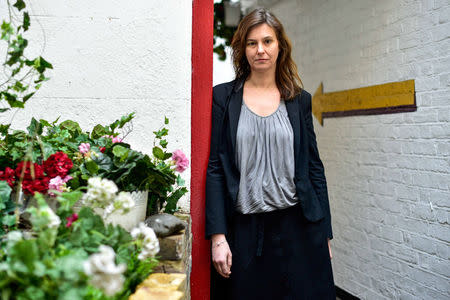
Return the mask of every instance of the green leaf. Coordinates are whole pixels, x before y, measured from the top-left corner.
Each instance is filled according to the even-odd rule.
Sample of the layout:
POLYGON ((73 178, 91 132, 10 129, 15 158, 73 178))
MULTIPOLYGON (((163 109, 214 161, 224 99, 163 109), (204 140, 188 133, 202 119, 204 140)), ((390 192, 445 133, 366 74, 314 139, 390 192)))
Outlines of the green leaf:
POLYGON ((159 139, 160 139, 164 136, 167 136, 168 134, 168 130, 169 129, 163 128, 158 131, 154 131, 153 133, 154 133, 156 138, 159 139))
POLYGON ((9 108, 0 108, 0 113, 6 112, 7 111, 11 109, 9 108))
POLYGON ((26 7, 26 6, 23 0, 17 0, 15 4, 13 6, 17 8, 20 11, 26 7))
POLYGON ((169 124, 169 120, 165 115, 165 121, 164 122, 166 125, 169 124))
POLYGON ((167 140, 163 139, 161 140, 160 141, 160 145, 164 148, 166 148, 168 143, 167 140))
POLYGON ((10 187, 6 181, 1 180, 0 183, 0 203, 5 203, 9 201, 11 192, 12 191, 10 187))
POLYGON ((123 126, 129 122, 135 117, 135 113, 133 113, 135 112, 131 113, 125 116, 122 116, 119 122, 119 128, 123 128, 123 126))
POLYGON ((120 158, 121 161, 125 160, 128 156, 129 152, 129 149, 124 147, 120 145, 115 145, 113 148, 112 153, 113 151, 114 156, 120 158))
POLYGON ((120 120, 117 120, 112 123, 108 126, 112 133, 117 127, 119 128, 123 128, 123 126, 129 122, 135 117, 135 113, 131 113, 125 116, 122 116, 120 120))
POLYGON ((174 192, 167 198, 167 202, 164 212, 172 214, 177 210, 177 203, 180 198, 185 194, 187 193, 187 189, 185 187, 181 187, 183 188, 178 189, 174 192))
POLYGON ((82 130, 78 123, 74 121, 70 120, 67 120, 61 123, 60 123, 59 127, 62 129, 66 129, 73 135, 77 135, 81 133, 82 131, 82 130))
POLYGON ((8 133, 9 127, 10 129, 11 124, 7 124, 7 125, 0 124, 0 133, 3 135, 7 135, 8 133))
POLYGON ((162 149, 158 147, 154 147, 152 151, 154 156, 158 159, 163 160, 164 160, 165 155, 164 154, 163 150, 162 149))
POLYGON ((4 217, 3 215, 2 223, 7 226, 12 226, 16 224, 16 216, 14 215, 5 215, 4 217))
POLYGON ((18 92, 21 92, 25 90, 27 88, 25 87, 24 87, 21 81, 16 81, 14 85, 13 84, 12 89, 18 92))
POLYGON ((6 40, 4 41, 9 41, 10 37, 14 32, 14 30, 10 23, 9 23, 4 20, 2 23, 1 28, 2 32, 1 39, 6 40))
POLYGON ((44 81, 45 79, 46 78, 42 76, 42 73, 44 73, 46 69, 53 69, 53 66, 47 61, 42 57, 40 56, 34 60, 34 67, 41 75, 39 78, 38 82, 44 81))
POLYGON ((30 25, 30 18, 28 12, 24 12, 23 17, 23 25, 24 31, 27 31, 30 25))
POLYGON ((21 240, 16 242, 12 248, 10 255, 11 262, 15 265, 15 269, 24 273, 32 273, 34 268, 34 264, 38 259, 38 248, 35 240, 21 240))
POLYGON ((164 153, 164 160, 165 160, 172 157, 172 153, 164 153))
POLYGON ((23 102, 25 102, 29 100, 35 93, 36 92, 31 92, 33 93, 30 93, 24 96, 23 98, 23 102))
POLYGON ((184 186, 185 182, 185 181, 179 174, 177 177, 177 185, 180 186, 184 186))
POLYGON ((39 122, 40 123, 42 127, 52 127, 52 125, 47 121, 43 119, 40 119, 39 122))
POLYGON ((59 121, 60 117, 59 115, 56 120, 51 123, 53 125, 57 125, 55 124, 59 121))
POLYGON ((57 231, 53 228, 47 228, 39 232, 38 240, 37 240, 40 249, 46 249, 51 248, 54 246, 56 239, 57 235, 57 231))
POLYGON ((87 160, 85 163, 86 168, 89 172, 90 174, 95 175, 98 173, 99 167, 95 161, 91 160, 87 160))
POLYGON ((28 131, 31 136, 41 135, 43 131, 41 123, 40 123, 34 118, 33 117, 30 124, 27 128, 28 131))
POLYGON ((3 92, 2 94, 5 98, 8 103, 12 108, 16 107, 18 108, 22 108, 24 107, 24 103, 20 101, 17 100, 17 95, 8 93, 9 92, 3 92))
POLYGON ((109 172, 111 171, 113 167, 113 163, 110 157, 100 152, 96 153, 96 155, 92 155, 92 160, 95 161, 99 168, 99 169, 104 171, 109 172))
POLYGON ((82 198, 83 194, 81 191, 76 190, 76 191, 67 192, 63 193, 57 197, 57 201, 58 200, 60 204, 60 208, 59 209, 63 211, 67 211, 71 209, 74 204, 82 198))
POLYGON ((91 134, 91 138, 96 139, 97 139, 105 135, 106 135, 106 131, 103 125, 97 124, 93 129, 91 134))
POLYGON ((8 52, 9 58, 5 63, 7 65, 11 66, 22 61, 21 58, 23 55, 23 53, 29 42, 25 39, 19 34, 18 36, 17 34, 17 40, 14 40, 10 46, 10 51, 8 52))

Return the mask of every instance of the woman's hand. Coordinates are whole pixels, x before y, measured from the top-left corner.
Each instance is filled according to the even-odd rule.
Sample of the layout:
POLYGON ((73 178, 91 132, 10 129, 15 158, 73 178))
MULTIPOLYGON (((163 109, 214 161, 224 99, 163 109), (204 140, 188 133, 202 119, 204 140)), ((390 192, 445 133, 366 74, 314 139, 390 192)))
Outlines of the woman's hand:
POLYGON ((212 260, 215 268, 220 275, 228 279, 231 273, 232 258, 232 254, 224 234, 213 234, 212 237, 212 260))
POLYGON ((332 259, 332 254, 330 240, 331 239, 327 238, 328 242, 328 247, 329 251, 330 259, 332 259))

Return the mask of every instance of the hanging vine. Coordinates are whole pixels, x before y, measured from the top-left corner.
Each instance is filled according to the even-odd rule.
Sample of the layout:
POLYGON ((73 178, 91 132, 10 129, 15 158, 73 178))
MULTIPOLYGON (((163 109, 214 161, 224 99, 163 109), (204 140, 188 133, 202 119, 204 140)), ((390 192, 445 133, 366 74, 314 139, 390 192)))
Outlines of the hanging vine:
POLYGON ((27 58, 24 53, 28 45, 28 41, 23 36, 30 26, 30 17, 28 11, 25 10, 27 4, 22 0, 17 0, 13 5, 7 0, 8 17, 1 23, 1 39, 7 43, 5 60, 3 64, 4 70, 4 77, 0 83, 0 113, 10 110, 12 108, 24 108, 25 103, 30 99, 41 86, 42 83, 48 79, 45 75, 45 71, 54 67, 41 56, 31 59, 27 58))
POLYGON ((222 1, 214 4, 214 47, 213 51, 218 54, 220 60, 225 61, 227 53, 226 55, 225 47, 231 45, 232 38, 235 31, 237 27, 231 27, 225 25, 225 15, 224 2, 229 2, 229 0, 222 0, 222 1), (223 38, 224 42, 221 41, 223 38))

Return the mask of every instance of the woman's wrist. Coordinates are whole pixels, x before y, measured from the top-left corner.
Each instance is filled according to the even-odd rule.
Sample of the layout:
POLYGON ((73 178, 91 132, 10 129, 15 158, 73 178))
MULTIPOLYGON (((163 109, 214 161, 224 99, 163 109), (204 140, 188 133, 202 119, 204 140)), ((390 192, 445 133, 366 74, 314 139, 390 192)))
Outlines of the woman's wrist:
POLYGON ((217 247, 225 243, 226 243, 226 238, 224 234, 215 234, 211 236, 212 248, 217 247))
POLYGON ((225 241, 227 240, 223 240, 218 242, 213 242, 212 244, 212 248, 218 247, 227 242, 225 241))

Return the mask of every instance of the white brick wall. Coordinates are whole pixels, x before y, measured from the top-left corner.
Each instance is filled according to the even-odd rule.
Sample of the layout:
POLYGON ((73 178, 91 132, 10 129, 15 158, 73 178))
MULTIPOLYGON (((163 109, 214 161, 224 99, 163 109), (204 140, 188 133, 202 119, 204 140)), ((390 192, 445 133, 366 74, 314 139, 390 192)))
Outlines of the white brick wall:
MULTIPOLYGON (((89 0, 65 1, 40 0, 27 2, 31 18, 30 32, 26 36, 30 43, 26 55, 33 57, 40 54, 55 66, 48 74, 51 80, 43 84, 42 88, 27 104, 25 109, 14 114, 0 114, 0 122, 12 122, 13 128, 25 128, 32 117, 53 120, 60 116, 62 121, 70 118, 79 122, 82 127, 87 130, 98 123, 107 124, 127 113, 136 112, 133 131, 126 139, 136 149, 150 153, 153 145, 153 131, 163 125, 165 115, 170 119, 169 130, 169 150, 182 149, 190 158, 191 61, 192 0, 171 0, 159 1, 137 0, 132 1, 112 0, 93 1, 89 0)), ((179 201, 184 210, 189 211, 188 196, 179 201)), ((7 13, 5 2, 0 3, 0 17, 7 13)), ((182 174, 189 186, 189 170, 182 174)))
POLYGON ((320 153, 326 169, 333 220, 334 238, 332 244, 334 251, 333 265, 336 285, 363 299, 450 299, 450 232, 449 223, 450 199, 450 2, 446 0, 400 1, 340 0, 329 1, 281 0, 271 10, 280 18, 293 41, 295 58, 306 90, 313 93, 322 81, 326 92, 349 89, 396 81, 415 79, 417 112, 325 119, 323 128, 315 121, 320 153))

